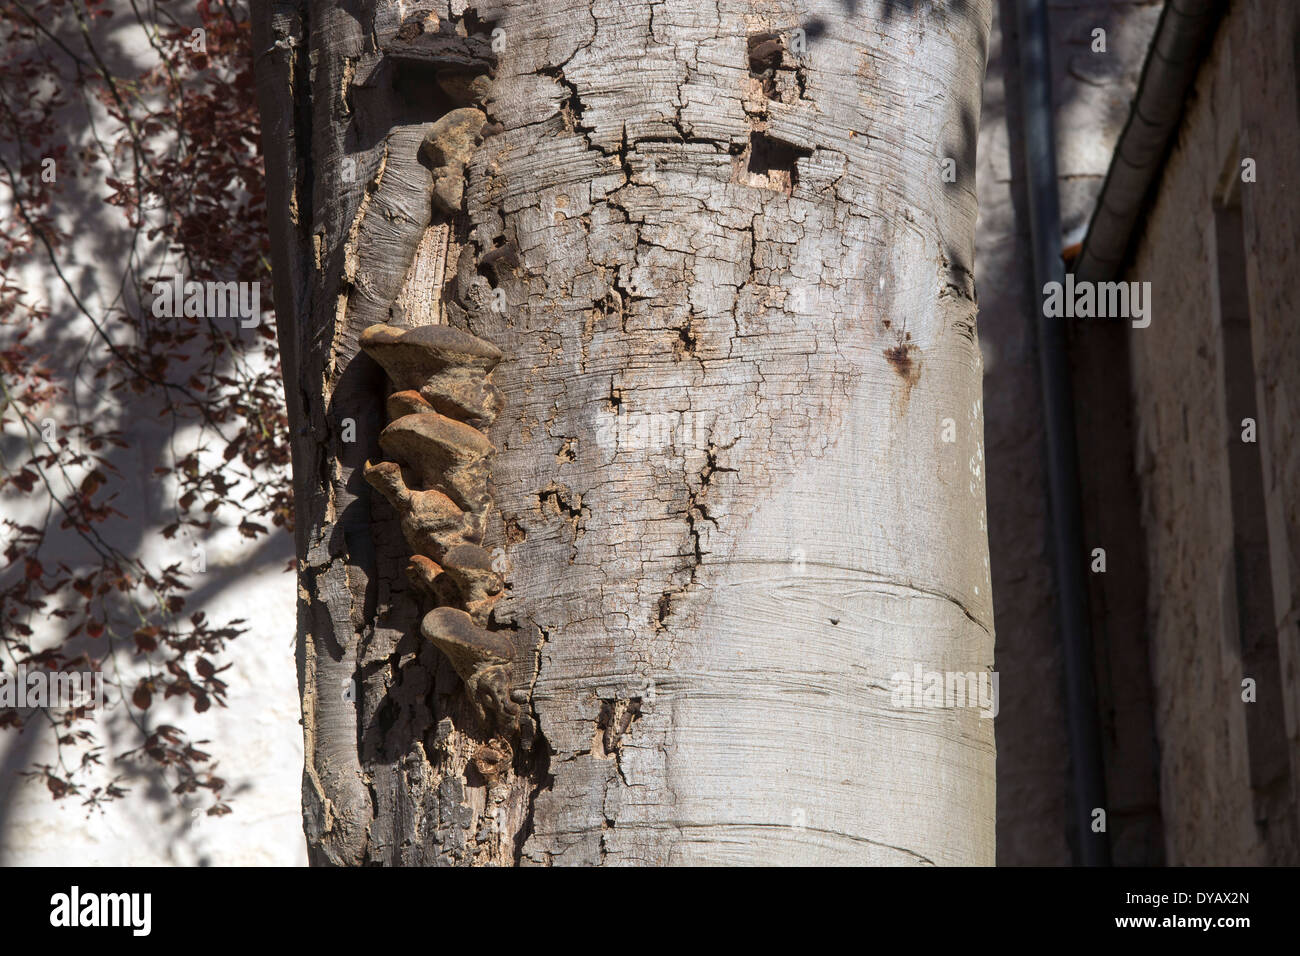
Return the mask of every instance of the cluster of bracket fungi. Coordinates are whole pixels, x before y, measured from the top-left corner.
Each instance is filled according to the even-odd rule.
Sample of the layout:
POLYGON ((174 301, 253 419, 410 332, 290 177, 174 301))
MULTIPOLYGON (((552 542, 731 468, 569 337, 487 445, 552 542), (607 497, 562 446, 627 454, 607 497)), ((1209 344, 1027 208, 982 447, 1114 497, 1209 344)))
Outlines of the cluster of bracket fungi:
MULTIPOLYGON (((495 61, 489 38, 470 30, 470 21, 445 20, 417 10, 402 22, 377 23, 376 35, 384 38, 377 54, 359 63, 351 90, 358 99, 372 94, 391 98, 369 102, 359 116, 390 119, 379 176, 369 193, 352 241, 355 256, 346 271, 349 284, 348 321, 362 328, 360 347, 383 367, 394 388, 386 407, 388 423, 377 440, 386 460, 365 465, 365 478, 395 508, 411 556, 406 571, 428 610, 421 622, 421 633, 445 654, 464 683, 481 725, 505 738, 521 730, 520 708, 510 692, 514 645, 507 632, 496 630, 491 614, 505 587, 482 543, 489 509, 488 458, 493 449, 484 432, 502 410, 503 398, 488 376, 503 356, 492 344, 451 325, 401 326, 397 301, 418 248, 436 214, 450 221, 462 213, 466 166, 482 137, 494 133, 481 106, 495 61), (412 121, 433 103, 443 108, 435 121, 412 121)), ((387 16, 401 9, 384 7, 387 16)))
POLYGON ((365 478, 395 509, 411 555, 406 571, 426 607, 420 633, 444 653, 462 680, 483 729, 495 731, 497 742, 480 745, 474 759, 481 772, 492 778, 510 758, 509 739, 517 733, 528 750, 536 727, 519 709, 528 694, 510 689, 515 648, 509 632, 498 629, 491 612, 506 587, 482 542, 491 504, 488 459, 494 450, 485 433, 502 409, 504 399, 489 377, 503 356, 495 346, 456 326, 439 324, 404 327, 397 301, 420 243, 436 216, 450 223, 462 214, 466 167, 481 140, 500 131, 482 108, 495 62, 489 38, 471 29, 471 23, 443 20, 416 12, 384 39, 380 56, 366 70, 359 66, 354 92, 358 97, 373 89, 407 90, 404 107, 391 114, 374 108, 364 115, 392 115, 396 121, 386 133, 383 168, 354 235, 356 257, 349 273, 348 321, 362 328, 360 347, 382 366, 394 387, 385 404, 388 423, 377 440, 386 460, 365 465, 365 478), (443 108, 436 121, 410 121, 433 103, 443 108))
POLYGON ((382 366, 395 387, 385 408, 390 422, 378 438, 380 447, 389 460, 367 465, 364 476, 399 513, 401 530, 412 553, 407 573, 412 582, 435 607, 422 618, 421 634, 444 652, 463 681, 480 719, 494 721, 499 732, 518 730, 519 707, 510 697, 510 671, 515 649, 508 635, 490 629, 492 608, 503 592, 503 583, 482 543, 489 505, 488 458, 494 449, 482 431, 497 417, 503 404, 500 392, 487 378, 502 356, 492 344, 451 326, 432 325, 406 329, 380 323, 364 330, 360 346, 382 366))

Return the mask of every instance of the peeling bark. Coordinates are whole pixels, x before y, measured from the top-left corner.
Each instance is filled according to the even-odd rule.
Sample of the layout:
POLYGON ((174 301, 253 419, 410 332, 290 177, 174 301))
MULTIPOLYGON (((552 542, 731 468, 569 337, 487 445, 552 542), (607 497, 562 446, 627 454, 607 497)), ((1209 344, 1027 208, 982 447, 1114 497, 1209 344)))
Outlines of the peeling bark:
POLYGON ((973 141, 989 18, 988 2, 789 3, 600 2, 367 3, 255 4, 276 283, 294 446, 300 565, 300 652, 307 755, 303 813, 313 862, 343 864, 992 863, 993 726, 972 708, 913 710, 891 706, 890 677, 901 670, 987 672, 993 648, 984 504, 980 358, 975 334, 973 141), (508 682, 528 718, 521 735, 493 734, 448 658, 420 633, 422 591, 402 573, 412 553, 396 511, 362 479, 391 408, 421 414, 419 385, 389 381, 358 344, 374 323, 407 328, 447 323, 501 351, 491 379, 505 411, 477 421, 494 447, 482 544, 504 589, 478 623, 514 643, 508 682), (451 177, 411 153, 412 134, 474 99, 488 126, 451 177), (958 158, 957 182, 941 177, 945 157, 958 158), (356 443, 341 441, 343 418, 356 421, 356 443))

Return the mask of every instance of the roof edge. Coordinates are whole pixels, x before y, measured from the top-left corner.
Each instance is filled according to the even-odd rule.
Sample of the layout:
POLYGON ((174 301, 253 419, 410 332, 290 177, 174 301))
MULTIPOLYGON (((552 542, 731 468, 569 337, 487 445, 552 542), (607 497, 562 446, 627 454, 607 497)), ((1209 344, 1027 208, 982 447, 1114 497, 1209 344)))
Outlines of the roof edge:
POLYGON ((1154 34, 1125 125, 1115 149, 1073 272, 1083 281, 1107 281, 1115 278, 1128 261, 1136 224, 1151 200, 1152 185, 1168 158, 1173 138, 1181 123, 1188 89, 1194 82, 1228 4, 1227 0, 1167 0, 1154 34))

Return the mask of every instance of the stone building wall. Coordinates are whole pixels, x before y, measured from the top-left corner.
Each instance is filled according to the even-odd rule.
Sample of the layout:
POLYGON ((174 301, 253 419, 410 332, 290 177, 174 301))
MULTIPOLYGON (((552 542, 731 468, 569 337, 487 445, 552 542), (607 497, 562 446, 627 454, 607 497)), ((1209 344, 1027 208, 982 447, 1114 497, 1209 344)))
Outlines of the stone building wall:
POLYGON ((1300 107, 1297 103, 1296 43, 1300 24, 1295 5, 1266 0, 1237 0, 1220 27, 1197 82, 1135 248, 1128 281, 1151 281, 1155 307, 1150 327, 1129 333, 1136 461, 1149 588, 1147 610, 1160 756, 1160 788, 1167 858, 1170 864, 1299 863, 1294 796, 1297 755, 1297 613, 1293 599, 1300 548, 1300 447, 1294 434, 1297 391, 1300 387, 1300 236, 1300 107), (1242 442, 1242 419, 1258 421, 1258 442, 1242 442), (1256 679, 1257 702, 1242 702, 1242 679, 1256 679), (1241 182, 1244 159, 1254 159, 1257 182, 1241 182))

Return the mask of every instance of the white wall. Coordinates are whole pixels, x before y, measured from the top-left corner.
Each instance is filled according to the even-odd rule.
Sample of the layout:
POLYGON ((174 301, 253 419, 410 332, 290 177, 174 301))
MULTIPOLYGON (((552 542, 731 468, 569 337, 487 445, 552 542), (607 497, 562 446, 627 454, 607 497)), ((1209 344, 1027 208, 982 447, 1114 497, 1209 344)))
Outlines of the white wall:
MULTIPOLYGON (((55 801, 42 783, 17 776, 19 771, 56 760, 52 730, 38 715, 23 731, 0 730, 0 864, 261 864, 302 865, 307 861, 300 812, 302 753, 294 655, 296 583, 285 569, 294 556, 291 535, 279 529, 254 542, 238 535, 239 513, 217 514, 215 528, 198 542, 181 534, 169 541, 160 530, 175 520, 175 488, 153 472, 196 440, 192 430, 175 434, 155 395, 125 407, 77 365, 85 354, 104 347, 38 248, 21 277, 31 301, 50 305, 51 318, 33 332, 36 350, 69 390, 59 404, 39 411, 63 427, 77 416, 122 428, 128 447, 107 452, 123 474, 111 483, 121 495, 113 504, 127 515, 96 528, 152 571, 188 558, 195 542, 206 549, 207 569, 191 575, 185 616, 202 609, 216 628, 241 616, 249 628, 216 663, 233 665, 221 676, 229 685, 228 707, 195 714, 191 706, 157 698, 147 714, 152 725, 171 722, 184 728, 216 762, 232 812, 222 818, 193 813, 211 801, 171 794, 176 778, 162 779, 152 760, 111 760, 143 742, 120 700, 100 717, 94 730, 107 761, 86 784, 86 791, 122 774, 128 796, 89 812, 78 795, 55 801)), ((64 89, 71 105, 57 116, 57 128, 72 142, 59 174, 62 190, 55 210, 60 227, 73 237, 60 258, 69 284, 115 339, 123 340, 132 330, 112 309, 131 252, 122 211, 104 203, 106 166, 85 163, 79 148, 112 131, 112 123, 95 107, 93 126, 73 83, 64 89)), ((112 71, 119 76, 135 75, 152 55, 127 3, 116 3, 116 16, 93 27, 112 71)), ((34 496, 0 497, 0 516, 37 525, 45 523, 45 502, 34 496)), ((49 568, 60 558, 84 564, 86 554, 69 534, 55 533, 40 557, 49 568)), ((0 438, 4 463, 25 459, 26 436, 11 414, 0 438)), ((49 616, 48 610, 35 616, 33 646, 59 643, 70 624, 49 616)), ((129 649, 117 655, 129 695, 140 666, 129 649)), ((75 605, 72 594, 51 594, 50 608, 75 605)), ((16 329, 0 327, 0 348, 9 344, 16 329)), ((144 270, 158 267, 147 248, 144 270)), ((23 572, 0 564, 0 577, 23 572)), ((0 188, 0 209, 11 200, 0 188)), ((0 526, 0 549, 9 533, 0 526)), ((92 353, 90 369, 104 359, 92 353)), ((110 700, 121 691, 108 687, 110 700)))

